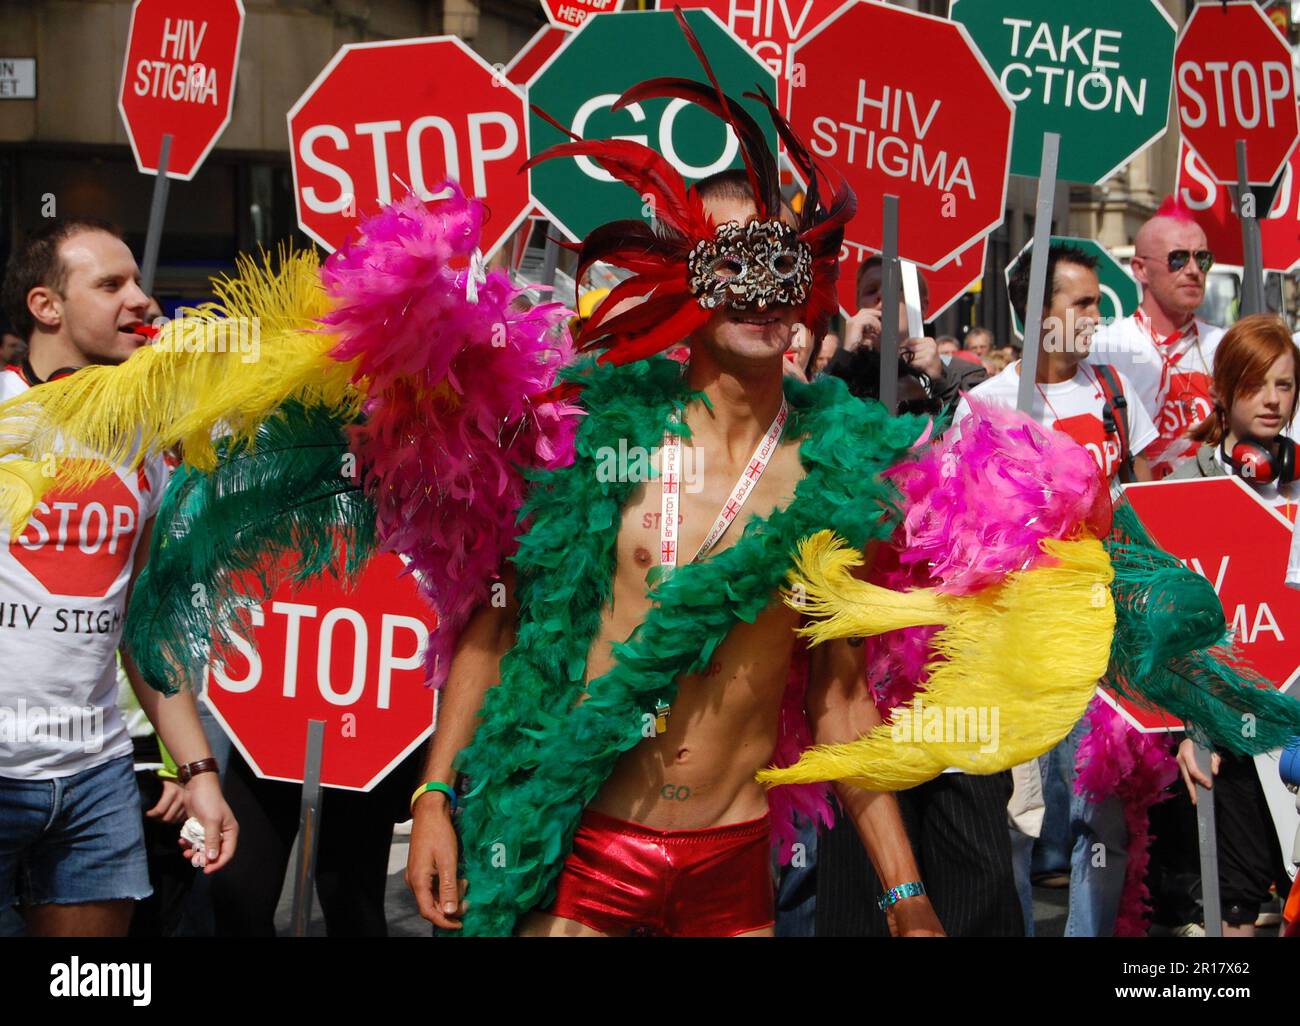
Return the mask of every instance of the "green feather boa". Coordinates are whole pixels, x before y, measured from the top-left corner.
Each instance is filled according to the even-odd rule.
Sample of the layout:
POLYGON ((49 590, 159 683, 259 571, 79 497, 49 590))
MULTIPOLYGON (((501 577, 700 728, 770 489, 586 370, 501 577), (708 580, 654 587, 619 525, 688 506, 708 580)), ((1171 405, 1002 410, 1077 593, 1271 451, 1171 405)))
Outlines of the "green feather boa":
POLYGON ((348 422, 329 408, 290 401, 263 422, 250 443, 219 444, 217 466, 207 474, 184 466, 173 475, 157 513, 148 561, 132 593, 124 639, 146 682, 159 691, 173 693, 207 663, 210 638, 227 639, 235 608, 268 597, 282 579, 302 582, 327 572, 341 572, 342 578, 353 581, 375 550, 375 511, 372 501, 362 493, 359 475, 346 476, 348 422), (250 581, 255 581, 259 594, 250 594, 250 581))
POLYGON ((788 507, 748 523, 738 543, 702 561, 682 566, 655 587, 656 604, 626 642, 614 645, 615 664, 609 672, 589 682, 580 705, 587 655, 611 593, 617 535, 623 509, 637 483, 601 481, 595 467, 601 451, 617 450, 620 439, 647 450, 659 444, 672 414, 691 400, 678 364, 660 357, 620 368, 579 365, 563 375, 582 378, 587 412, 578 431, 575 462, 565 469, 539 474, 520 518, 532 521, 515 557, 521 613, 516 645, 501 662, 501 683, 486 693, 477 734, 456 764, 474 785, 460 815, 464 871, 469 883, 465 935, 509 935, 520 915, 549 901, 581 814, 621 757, 641 740, 642 714, 674 699, 680 676, 701 672, 737 622, 754 622, 786 578, 797 542, 817 530, 833 529, 855 547, 890 536, 897 522, 896 493, 878 474, 905 457, 925 426, 921 419, 889 416, 881 405, 852 398, 841 381, 826 377, 809 386, 787 378, 785 390, 790 409, 787 437, 803 439, 799 453, 806 473, 788 507))

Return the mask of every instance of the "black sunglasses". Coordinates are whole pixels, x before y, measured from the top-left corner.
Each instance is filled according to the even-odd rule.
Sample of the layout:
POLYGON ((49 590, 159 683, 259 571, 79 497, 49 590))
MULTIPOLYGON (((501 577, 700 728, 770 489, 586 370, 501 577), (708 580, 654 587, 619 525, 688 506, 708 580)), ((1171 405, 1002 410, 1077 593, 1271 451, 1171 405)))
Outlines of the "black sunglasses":
MULTIPOLYGON (((1167 257, 1167 265, 1170 273, 1177 273, 1186 267, 1190 259, 1194 259, 1202 273, 1208 273, 1214 264, 1215 260, 1214 254, 1208 250, 1198 250, 1194 252, 1186 249, 1170 250, 1167 257)), ((1142 257, 1142 259, 1159 259, 1152 257, 1142 257)))

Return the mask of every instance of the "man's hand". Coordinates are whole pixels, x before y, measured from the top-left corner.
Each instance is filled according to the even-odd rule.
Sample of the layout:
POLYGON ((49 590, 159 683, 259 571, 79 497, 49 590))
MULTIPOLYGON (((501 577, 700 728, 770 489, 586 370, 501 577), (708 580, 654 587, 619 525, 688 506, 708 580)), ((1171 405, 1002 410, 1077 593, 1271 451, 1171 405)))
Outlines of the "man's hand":
POLYGON ((920 371, 933 381, 942 376, 944 367, 935 338, 909 338, 900 347, 900 356, 912 367, 920 371))
MULTIPOLYGON (((1189 738, 1185 738, 1179 745, 1176 761, 1193 805, 1197 804, 1197 784, 1207 789, 1212 789, 1212 780, 1205 775, 1195 762, 1195 743, 1189 738)), ((1212 753, 1211 762, 1212 775, 1217 775, 1222 760, 1218 753, 1212 753)))
POLYGON ((204 868, 205 876, 215 873, 225 866, 234 855, 237 841, 238 825, 221 792, 218 776, 214 773, 203 773, 192 777, 184 789, 184 800, 188 815, 199 820, 204 832, 204 844, 202 850, 192 848, 183 837, 179 839, 184 855, 198 868, 204 868))
POLYGON ((868 350, 878 349, 881 332, 881 311, 874 309, 861 309, 846 321, 843 345, 846 352, 853 352, 861 346, 868 350))
POLYGON ((459 930, 466 905, 464 898, 465 883, 457 880, 458 845, 446 795, 436 792, 427 792, 418 799, 413 810, 414 819, 408 849, 408 860, 404 878, 415 899, 422 917, 442 929, 459 930))
POLYGON ((897 937, 926 936, 947 936, 927 896, 919 895, 914 897, 902 899, 886 910, 886 917, 891 936, 897 937))
POLYGON ((163 780, 161 796, 155 806, 144 813, 146 817, 159 819, 165 823, 173 824, 182 822, 186 817, 184 788, 172 780, 163 780))

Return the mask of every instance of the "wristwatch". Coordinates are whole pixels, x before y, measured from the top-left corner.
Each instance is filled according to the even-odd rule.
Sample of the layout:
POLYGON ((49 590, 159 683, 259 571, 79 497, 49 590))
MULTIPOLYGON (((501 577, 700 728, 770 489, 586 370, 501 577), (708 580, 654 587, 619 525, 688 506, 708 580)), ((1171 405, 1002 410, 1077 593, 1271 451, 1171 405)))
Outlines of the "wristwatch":
POLYGON ((179 766, 177 770, 177 779, 181 785, 186 785, 196 775, 207 772, 219 773, 219 767, 216 758, 209 757, 194 762, 179 766))

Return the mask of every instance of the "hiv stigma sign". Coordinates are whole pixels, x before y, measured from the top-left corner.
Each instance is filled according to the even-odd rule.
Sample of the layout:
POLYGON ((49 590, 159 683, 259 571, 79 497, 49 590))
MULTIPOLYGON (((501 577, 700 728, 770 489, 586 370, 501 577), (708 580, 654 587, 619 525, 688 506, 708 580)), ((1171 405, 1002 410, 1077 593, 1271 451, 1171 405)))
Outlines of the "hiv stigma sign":
POLYGON ((795 42, 805 37, 841 5, 842 0, 658 0, 657 7, 662 10, 671 10, 673 6, 709 9, 777 75, 777 93, 773 100, 783 109, 787 100, 790 77, 790 49, 795 42))
POLYGON ((325 721, 322 782, 327 786, 366 791, 375 785, 433 731, 435 692, 425 685, 423 656, 434 618, 400 559, 387 553, 373 558, 352 592, 326 577, 300 585, 284 584, 267 601, 240 611, 241 623, 231 625, 232 651, 210 663, 205 699, 241 754, 262 778, 302 782, 308 720, 325 721))
POLYGON ((1068 0, 1044 4, 1043 0, 951 0, 950 17, 965 25, 1017 106, 1011 173, 1032 177, 1039 175, 1044 132, 1060 133, 1059 179, 1097 184, 1111 176, 1167 131, 1176 27, 1159 0, 1068 0))
MULTIPOLYGON (((705 75, 671 11, 605 13, 587 20, 539 70, 528 85, 529 101, 583 139, 627 138, 659 151, 690 183, 726 169, 742 167, 737 137, 717 118, 686 100, 647 100, 614 112, 611 108, 625 89, 655 77, 678 77, 706 82, 705 75)), ((596 227, 612 220, 649 217, 643 200, 587 157, 546 160, 531 171, 535 204, 571 239, 579 239, 596 227)), ((736 100, 760 125, 771 125, 766 111, 758 101, 739 99, 758 85, 773 95, 775 76, 709 10, 685 11, 687 22, 695 32, 726 95, 736 100)), ((529 115, 529 144, 532 155, 569 138, 535 113, 529 115)), ((771 148, 776 151, 776 130, 767 132, 771 148)))
POLYGON ((868 0, 850 0, 792 48, 788 110, 792 125, 814 154, 841 170, 859 198, 859 212, 846 230, 846 238, 879 252, 883 247, 881 195, 899 196, 899 256, 928 268, 937 268, 1000 224, 1005 210, 1014 108, 964 27, 951 21, 868 0))
POLYGON ((304 232, 330 251, 337 249, 361 220, 411 190, 422 199, 431 201, 440 182, 455 179, 467 194, 485 200, 489 213, 482 230, 481 249, 489 256, 520 224, 529 206, 529 176, 518 173, 528 148, 523 92, 458 38, 445 36, 348 45, 341 48, 287 114, 297 219, 304 232))
MULTIPOLYGON (((1125 494, 1156 542, 1213 585, 1223 607, 1234 650, 1244 662, 1280 690, 1288 690, 1296 680, 1300 663, 1300 592, 1286 587, 1284 579, 1293 526, 1278 510, 1262 501, 1246 483, 1234 477, 1126 485, 1125 494), (1201 511, 1203 515, 1188 516, 1188 510, 1201 511)), ((1178 724, 1163 714, 1139 710, 1123 699, 1121 712, 1144 730, 1177 729, 1178 724)))
POLYGON ((241 0, 206 0, 201 4, 179 0, 137 0, 133 6, 118 105, 139 172, 157 175, 163 135, 172 134, 166 177, 182 180, 192 179, 230 121, 245 12, 241 0))

